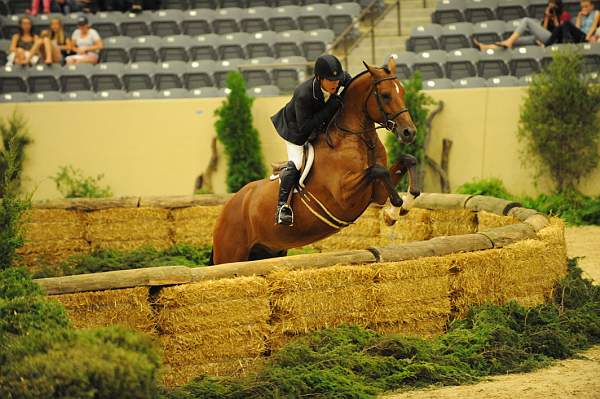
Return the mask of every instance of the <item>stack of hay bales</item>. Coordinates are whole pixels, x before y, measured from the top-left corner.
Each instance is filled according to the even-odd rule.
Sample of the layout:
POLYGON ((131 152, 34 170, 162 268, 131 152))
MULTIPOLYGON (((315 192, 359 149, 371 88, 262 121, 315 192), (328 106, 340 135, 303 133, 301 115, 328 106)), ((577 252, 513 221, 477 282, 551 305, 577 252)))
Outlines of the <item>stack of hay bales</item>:
POLYGON ((459 235, 473 233, 477 231, 477 215, 476 213, 466 209, 445 209, 441 210, 431 210, 429 215, 431 223, 431 238, 442 236, 459 235))
POLYGON ((322 251, 327 251, 345 249, 363 249, 369 246, 379 244, 380 232, 380 208, 375 206, 370 206, 359 218, 354 224, 341 230, 337 233, 325 239, 312 244, 315 249, 322 251))
POLYGON ((74 326, 78 328, 89 328, 113 325, 122 325, 143 332, 151 334, 155 332, 155 325, 153 313, 148 299, 149 293, 149 287, 136 287, 133 288, 66 294, 50 296, 50 299, 56 300, 64 305, 74 326))
POLYGON ((518 223, 520 221, 512 216, 504 216, 481 210, 482 211, 477 212, 477 217, 478 231, 483 231, 498 227, 501 227, 518 223))
POLYGON ((73 255, 86 253, 90 250, 89 243, 84 239, 85 227, 85 216, 82 212, 59 209, 31 209, 24 216, 24 231, 25 245, 17 251, 22 257, 22 264, 28 266, 32 272, 36 272, 39 265, 54 265, 73 255))
POLYGON ((156 299, 155 306, 158 312, 158 326, 166 364, 165 383, 169 386, 182 384, 202 374, 219 375, 233 375, 242 374, 253 367, 265 350, 269 327, 270 310, 267 284, 264 278, 256 277, 240 277, 202 282, 163 288, 156 299))
POLYGON ((91 244, 93 248, 108 248, 116 250, 130 250, 145 246, 161 249, 171 246, 169 214, 168 209, 156 208, 112 208, 88 212, 87 217, 88 224, 86 234, 86 238, 91 244))
POLYGON ((425 209, 412 208, 407 214, 403 216, 392 226, 387 226, 382 218, 380 222, 381 239, 380 245, 388 245, 416 241, 422 241, 432 238, 432 227, 430 217, 430 211, 425 209))
POLYGON ((212 245, 212 234, 216 220, 222 210, 223 206, 194 206, 185 208, 175 209, 172 210, 174 237, 175 243, 185 243, 199 246, 212 245))

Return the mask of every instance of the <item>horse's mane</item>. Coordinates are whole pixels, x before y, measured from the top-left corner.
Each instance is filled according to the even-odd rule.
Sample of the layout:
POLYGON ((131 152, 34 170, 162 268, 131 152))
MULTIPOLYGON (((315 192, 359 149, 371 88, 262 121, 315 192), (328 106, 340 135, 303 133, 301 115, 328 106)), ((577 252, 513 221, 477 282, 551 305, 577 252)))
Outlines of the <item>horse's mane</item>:
POLYGON ((348 88, 357 80, 362 76, 370 72, 368 70, 364 70, 359 73, 352 78, 349 83, 344 89, 341 94, 342 100, 348 88))

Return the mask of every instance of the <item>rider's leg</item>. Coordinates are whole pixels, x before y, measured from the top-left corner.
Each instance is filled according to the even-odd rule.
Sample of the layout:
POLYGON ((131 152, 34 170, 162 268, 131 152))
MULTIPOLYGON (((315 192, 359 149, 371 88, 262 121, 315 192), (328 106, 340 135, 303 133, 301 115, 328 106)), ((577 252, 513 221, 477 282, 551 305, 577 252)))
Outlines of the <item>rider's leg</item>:
POLYGON ((289 225, 293 225, 293 212, 291 208, 286 205, 290 194, 297 182, 300 176, 300 172, 303 156, 303 148, 304 147, 287 142, 288 157, 289 161, 287 166, 280 172, 280 184, 276 217, 276 223, 280 224, 289 225))

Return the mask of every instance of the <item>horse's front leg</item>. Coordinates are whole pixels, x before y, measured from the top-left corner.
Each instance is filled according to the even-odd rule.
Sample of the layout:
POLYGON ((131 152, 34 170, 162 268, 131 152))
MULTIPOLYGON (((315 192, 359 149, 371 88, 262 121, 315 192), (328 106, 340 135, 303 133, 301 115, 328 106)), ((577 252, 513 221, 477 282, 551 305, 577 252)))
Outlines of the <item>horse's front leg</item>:
POLYGON ((383 165, 376 165, 369 167, 366 171, 368 181, 371 182, 376 180, 380 180, 383 184, 387 193, 391 203, 396 207, 401 207, 403 202, 402 199, 396 190, 394 185, 392 181, 392 176, 389 170, 384 167, 383 165))
POLYGON ((394 188, 407 172, 409 177, 409 186, 406 194, 402 199, 402 203, 400 207, 390 201, 392 206, 386 208, 383 212, 384 220, 387 225, 393 225, 399 218, 399 217, 407 214, 409 209, 412 208, 415 198, 420 195, 420 191, 417 185, 417 173, 416 169, 417 161, 414 156, 407 154, 402 154, 399 158, 390 168, 391 182, 394 188))

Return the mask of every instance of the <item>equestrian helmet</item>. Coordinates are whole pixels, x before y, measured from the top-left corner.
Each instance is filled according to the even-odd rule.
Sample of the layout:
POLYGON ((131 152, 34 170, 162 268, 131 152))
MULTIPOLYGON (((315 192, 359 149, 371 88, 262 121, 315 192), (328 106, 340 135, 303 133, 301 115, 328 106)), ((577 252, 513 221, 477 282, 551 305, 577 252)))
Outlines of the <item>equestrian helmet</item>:
POLYGON ((344 78, 344 72, 342 66, 340 62, 335 56, 329 54, 325 54, 318 57, 315 62, 314 72, 319 78, 323 78, 329 80, 340 80, 344 78))

